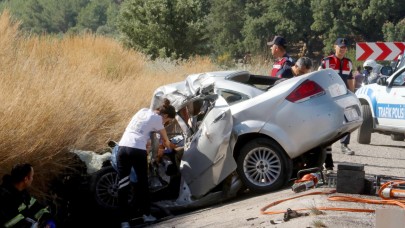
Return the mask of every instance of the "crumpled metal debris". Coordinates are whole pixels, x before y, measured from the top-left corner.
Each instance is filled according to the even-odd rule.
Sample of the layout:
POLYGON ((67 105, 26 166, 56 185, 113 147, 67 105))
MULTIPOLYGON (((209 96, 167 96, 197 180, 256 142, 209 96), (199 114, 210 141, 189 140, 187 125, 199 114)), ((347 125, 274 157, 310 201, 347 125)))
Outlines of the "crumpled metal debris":
POLYGON ((284 214, 284 221, 287 221, 293 218, 295 218, 303 216, 307 216, 310 214, 308 213, 301 213, 294 210, 291 210, 289 207, 286 212, 284 214))
POLYGON ((284 214, 284 218, 282 221, 281 219, 275 220, 270 220, 270 223, 273 224, 282 224, 280 223, 286 222, 293 218, 301 217, 302 216, 307 216, 311 214, 309 213, 301 213, 296 211, 289 208, 288 208, 286 212, 284 214))

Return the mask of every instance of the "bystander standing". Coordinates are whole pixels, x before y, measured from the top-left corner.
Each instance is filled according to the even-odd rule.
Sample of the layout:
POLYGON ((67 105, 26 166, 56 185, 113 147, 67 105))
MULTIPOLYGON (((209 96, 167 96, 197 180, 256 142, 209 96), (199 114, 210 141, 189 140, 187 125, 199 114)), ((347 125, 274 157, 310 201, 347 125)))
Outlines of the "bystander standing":
MULTIPOLYGON (((347 52, 348 44, 348 40, 345 38, 337 38, 334 44, 335 53, 323 59, 320 68, 323 69, 329 68, 334 70, 342 79, 345 83, 347 88, 354 93, 355 88, 353 75, 352 72, 352 61, 344 56, 347 52)), ((354 151, 353 151, 347 146, 350 142, 350 134, 345 135, 340 141, 341 145, 341 153, 348 155, 354 155, 354 151)), ((332 156, 331 145, 325 149, 326 151, 325 168, 328 170, 333 170, 334 165, 332 156)))
POLYGON ((358 66, 356 69, 355 73, 354 71, 355 87, 355 91, 357 91, 357 89, 358 89, 363 85, 365 77, 362 73, 361 70, 361 66, 358 66))
POLYGON ((284 37, 280 36, 275 36, 272 41, 271 41, 267 43, 271 48, 271 52, 273 57, 275 58, 274 63, 272 69, 269 74, 271 75, 269 76, 277 77, 281 78, 281 76, 285 70, 289 67, 293 66, 293 59, 288 55, 286 50, 287 46, 287 43, 284 37))

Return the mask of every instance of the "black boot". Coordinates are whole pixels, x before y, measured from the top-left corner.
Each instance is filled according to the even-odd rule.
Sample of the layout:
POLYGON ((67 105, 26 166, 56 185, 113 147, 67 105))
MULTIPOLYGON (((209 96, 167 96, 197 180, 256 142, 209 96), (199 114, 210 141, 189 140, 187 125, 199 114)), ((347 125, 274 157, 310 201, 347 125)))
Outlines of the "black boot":
POLYGON ((333 170, 334 165, 333 162, 332 154, 326 154, 325 165, 325 169, 328 170, 333 170))

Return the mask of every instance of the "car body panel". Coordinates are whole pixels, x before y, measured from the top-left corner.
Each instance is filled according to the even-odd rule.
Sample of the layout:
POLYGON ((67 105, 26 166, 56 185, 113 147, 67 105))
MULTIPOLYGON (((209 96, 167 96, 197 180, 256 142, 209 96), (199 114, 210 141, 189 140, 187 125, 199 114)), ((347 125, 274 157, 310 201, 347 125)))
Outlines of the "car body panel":
POLYGON ((232 172, 236 169, 236 164, 232 154, 228 147, 233 124, 229 107, 225 100, 221 97, 219 97, 215 104, 214 108, 206 115, 198 130, 194 135, 190 145, 185 149, 180 166, 181 173, 188 185, 193 196, 200 197, 216 186, 232 172))
POLYGON ((250 74, 246 71, 218 71, 216 72, 208 72, 200 74, 195 74, 191 75, 186 78, 186 85, 191 93, 196 94, 201 87, 201 85, 209 84, 215 81, 216 88, 226 88, 235 91, 239 91, 253 97, 257 94, 263 93, 264 92, 253 87, 249 87, 245 84, 239 83, 246 81, 250 74), (223 86, 224 83, 230 85, 223 86))
POLYGON ((274 139, 284 148, 290 158, 295 158, 311 148, 324 144, 337 139, 343 132, 347 132, 357 128, 361 124, 362 120, 360 117, 355 121, 348 123, 342 113, 349 107, 354 107, 359 117, 360 115, 359 102, 352 93, 347 91, 344 83, 334 71, 328 69, 316 72, 288 80, 277 85, 267 92, 254 98, 256 102, 243 102, 230 106, 234 117, 234 128, 238 135, 250 133, 257 131, 274 139), (309 79, 314 80, 322 86, 327 86, 325 95, 312 98, 300 103, 293 103, 286 100, 285 97, 295 89, 294 85, 300 84, 309 79), (313 134, 304 134, 309 131, 313 134), (264 110, 277 110, 267 112, 264 110))

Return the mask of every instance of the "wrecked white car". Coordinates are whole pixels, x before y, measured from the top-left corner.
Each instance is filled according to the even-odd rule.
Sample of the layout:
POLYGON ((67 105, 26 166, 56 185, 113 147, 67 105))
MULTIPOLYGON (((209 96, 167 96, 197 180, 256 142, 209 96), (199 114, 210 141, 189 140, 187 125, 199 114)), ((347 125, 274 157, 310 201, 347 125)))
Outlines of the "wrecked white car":
MULTIPOLYGON (((245 189, 259 193, 274 191, 283 187, 299 170, 314 167, 321 167, 325 157, 323 148, 338 140, 344 135, 357 129, 362 123, 360 104, 356 96, 348 90, 339 75, 328 68, 274 84, 277 78, 266 76, 253 75, 245 71, 230 71, 212 72, 190 75, 183 81, 159 87, 154 93, 150 108, 156 108, 164 98, 168 98, 177 110, 176 121, 165 128, 173 142, 179 146, 175 151, 167 154, 169 160, 157 163, 154 158, 158 145, 157 140, 153 140, 150 156, 150 188, 155 204, 168 209, 182 209, 202 206, 235 196, 240 190, 245 189), (167 171, 169 166, 177 165, 171 172, 167 171)), ((101 207, 113 209, 117 207, 117 174, 114 168, 114 159, 109 163, 104 161, 104 166, 93 174, 92 188, 94 196, 101 207)), ((136 173, 131 180, 136 182, 136 173)))

